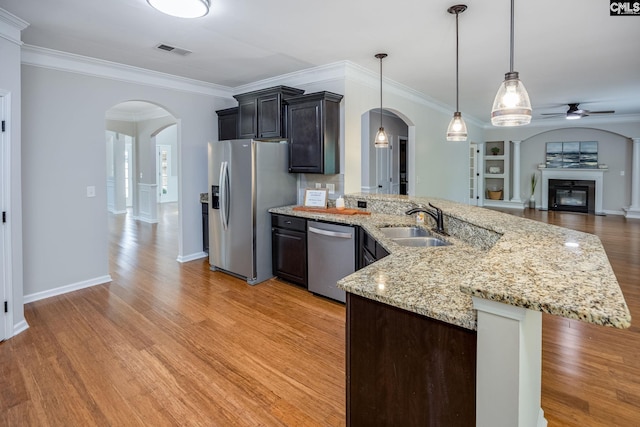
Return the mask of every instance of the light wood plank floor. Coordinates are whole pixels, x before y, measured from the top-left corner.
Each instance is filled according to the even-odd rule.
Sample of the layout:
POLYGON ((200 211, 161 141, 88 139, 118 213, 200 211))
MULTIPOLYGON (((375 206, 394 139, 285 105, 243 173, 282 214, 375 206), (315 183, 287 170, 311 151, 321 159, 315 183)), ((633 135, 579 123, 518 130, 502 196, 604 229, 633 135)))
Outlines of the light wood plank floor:
MULTIPOLYGON (((14 426, 163 425, 243 426, 344 426, 345 413, 344 362, 344 307, 274 279, 253 287, 226 275, 210 272, 206 260, 177 264, 177 214, 174 206, 164 206, 159 225, 137 223, 124 215, 109 218, 112 231, 110 272, 114 282, 26 305, 25 313, 30 329, 0 345, 0 425, 14 426)), ((522 216, 600 235, 634 318, 632 328, 622 331, 544 315, 542 405, 550 426, 640 426, 640 337, 636 319, 640 319, 640 220, 582 215, 525 211, 522 216)))

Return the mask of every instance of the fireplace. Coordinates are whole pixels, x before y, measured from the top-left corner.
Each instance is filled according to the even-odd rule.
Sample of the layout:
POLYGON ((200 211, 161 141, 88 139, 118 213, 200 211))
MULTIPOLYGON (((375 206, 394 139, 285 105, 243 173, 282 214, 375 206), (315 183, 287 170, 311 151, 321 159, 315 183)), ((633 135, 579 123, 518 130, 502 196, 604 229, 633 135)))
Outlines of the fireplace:
POLYGON ((595 195, 596 183, 592 180, 571 180, 549 179, 548 186, 548 204, 549 210, 564 211, 587 213, 595 213, 595 195))
MULTIPOLYGON (((562 168, 540 168, 541 176, 541 210, 556 209, 552 207, 554 202, 551 200, 549 187, 549 182, 555 180, 579 184, 584 181, 591 182, 586 186, 594 185, 594 193, 591 193, 591 188, 586 195, 587 199, 587 208, 586 212, 592 212, 596 215, 605 215, 603 208, 603 189, 604 175, 608 169, 562 168)), ((569 197, 569 193, 561 193, 565 200, 560 200, 567 203, 572 208, 576 207, 571 205, 581 205, 580 195, 572 192, 569 197)), ((566 188, 563 190, 574 190, 574 188, 566 188)), ((584 184, 579 185, 584 186, 584 184)))

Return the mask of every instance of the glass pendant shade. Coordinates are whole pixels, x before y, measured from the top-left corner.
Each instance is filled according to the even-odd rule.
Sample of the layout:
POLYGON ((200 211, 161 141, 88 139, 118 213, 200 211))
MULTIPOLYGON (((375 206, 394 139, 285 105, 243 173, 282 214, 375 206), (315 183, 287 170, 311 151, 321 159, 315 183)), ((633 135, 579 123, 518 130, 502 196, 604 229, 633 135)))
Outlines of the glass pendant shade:
POLYGON ((446 137, 447 141, 455 141, 453 142, 466 141, 467 139, 467 128, 465 123, 462 117, 460 112, 455 112, 453 117, 449 124, 446 137))
POLYGON ((374 56, 380 61, 380 126, 378 131, 375 136, 374 143, 375 148, 389 148, 389 140, 387 135, 382 124, 383 111, 382 104, 382 60, 389 55, 385 53, 379 53, 374 56))
POLYGON ((210 4, 209 0, 147 0, 148 4, 161 12, 173 16, 183 18, 196 18, 208 15, 210 4))
POLYGON ((388 137, 383 127, 381 126, 376 134, 374 144, 376 148, 388 148, 389 144, 389 143, 388 137))
POLYGON ((505 74, 505 79, 498 90, 492 107, 491 118, 492 125, 497 126, 519 126, 529 124, 531 120, 532 109, 529 96, 523 84, 520 80, 517 72, 510 72, 505 74))

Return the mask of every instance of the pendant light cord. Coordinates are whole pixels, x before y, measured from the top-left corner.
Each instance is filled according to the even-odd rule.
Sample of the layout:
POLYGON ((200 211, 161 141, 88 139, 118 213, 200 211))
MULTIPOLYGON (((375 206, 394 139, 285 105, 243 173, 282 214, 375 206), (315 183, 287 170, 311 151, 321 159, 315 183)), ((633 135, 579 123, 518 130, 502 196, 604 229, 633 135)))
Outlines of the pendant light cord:
POLYGON ((511 0, 511 14, 510 18, 511 22, 510 39, 510 72, 512 73, 514 70, 514 0, 511 0))
POLYGON ((459 47, 458 24, 458 20, 459 12, 456 11, 456 112, 459 112, 459 47))
POLYGON ((380 57, 380 128, 382 128, 382 115, 383 113, 382 108, 383 104, 382 99, 382 59, 385 57, 381 56, 380 57))

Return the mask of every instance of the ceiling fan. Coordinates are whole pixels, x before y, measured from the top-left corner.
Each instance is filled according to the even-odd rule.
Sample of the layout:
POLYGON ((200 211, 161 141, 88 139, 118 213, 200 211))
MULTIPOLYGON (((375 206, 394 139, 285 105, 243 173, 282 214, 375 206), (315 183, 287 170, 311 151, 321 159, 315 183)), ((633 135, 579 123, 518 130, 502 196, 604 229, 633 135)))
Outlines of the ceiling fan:
POLYGON ((548 116, 544 118, 549 118, 565 116, 566 119, 580 119, 584 117, 592 115, 609 114, 613 114, 616 112, 613 110, 599 111, 595 111, 585 110, 578 108, 579 103, 569 103, 568 105, 569 109, 564 113, 542 113, 541 116, 548 116))

